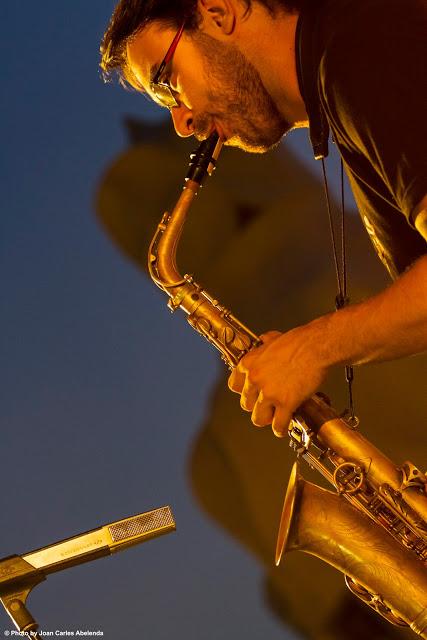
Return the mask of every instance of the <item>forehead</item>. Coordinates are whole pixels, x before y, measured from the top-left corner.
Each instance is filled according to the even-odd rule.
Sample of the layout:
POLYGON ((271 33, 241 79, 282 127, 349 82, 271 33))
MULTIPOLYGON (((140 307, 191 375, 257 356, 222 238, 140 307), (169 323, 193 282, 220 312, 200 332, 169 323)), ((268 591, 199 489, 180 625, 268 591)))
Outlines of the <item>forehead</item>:
POLYGON ((151 23, 133 37, 127 45, 127 58, 128 66, 140 85, 149 93, 150 80, 154 74, 164 57, 173 39, 176 32, 173 28, 167 27, 157 22, 151 23))

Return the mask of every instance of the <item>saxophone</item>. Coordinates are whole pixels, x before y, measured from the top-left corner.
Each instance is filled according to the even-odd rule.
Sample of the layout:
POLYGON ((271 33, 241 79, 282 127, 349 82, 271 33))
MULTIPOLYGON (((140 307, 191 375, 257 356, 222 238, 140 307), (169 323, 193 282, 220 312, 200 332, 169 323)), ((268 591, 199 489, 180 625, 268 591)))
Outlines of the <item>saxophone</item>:
MULTIPOLYGON (((408 627, 427 640, 427 477, 409 461, 398 467, 360 434, 354 423, 337 414, 322 394, 315 394, 297 409, 289 426, 290 444, 298 456, 290 477, 283 508, 276 548, 276 565, 285 551, 298 550, 317 556, 343 572, 347 586, 357 596, 392 624, 408 627), (326 490, 304 480, 298 471, 301 458, 318 471, 334 486, 335 492, 326 490)), ((218 349, 229 368, 233 369, 247 352, 260 344, 260 339, 234 316, 189 275, 180 275, 176 263, 177 248, 188 211, 206 176, 213 173, 222 144, 215 132, 193 154, 183 190, 171 214, 165 212, 149 247, 148 266, 151 278, 169 297, 168 306, 172 312, 179 308, 184 310, 191 326, 218 349)))

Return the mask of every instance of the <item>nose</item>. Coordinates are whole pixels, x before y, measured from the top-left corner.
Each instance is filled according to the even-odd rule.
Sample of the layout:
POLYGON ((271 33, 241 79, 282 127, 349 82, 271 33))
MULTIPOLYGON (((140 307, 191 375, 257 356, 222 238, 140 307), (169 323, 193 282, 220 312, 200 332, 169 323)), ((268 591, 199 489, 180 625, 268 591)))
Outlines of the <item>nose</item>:
POLYGON ((194 134, 193 118, 192 111, 181 103, 178 107, 173 107, 170 111, 174 126, 176 132, 178 136, 183 137, 188 137, 194 134))

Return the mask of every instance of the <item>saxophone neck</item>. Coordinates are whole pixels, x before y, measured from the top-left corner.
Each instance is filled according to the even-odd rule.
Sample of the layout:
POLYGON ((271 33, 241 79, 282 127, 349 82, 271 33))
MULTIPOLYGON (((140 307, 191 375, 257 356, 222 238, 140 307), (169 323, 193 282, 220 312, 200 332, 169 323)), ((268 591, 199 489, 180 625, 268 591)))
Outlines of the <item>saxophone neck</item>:
POLYGON ((177 248, 189 209, 205 178, 213 173, 219 153, 222 147, 222 142, 216 132, 206 140, 201 143, 195 152, 190 157, 190 166, 186 177, 183 190, 171 214, 165 213, 158 227, 157 231, 151 243, 149 251, 148 267, 151 278, 161 288, 167 292, 183 283, 183 279, 178 270, 176 262, 177 248))

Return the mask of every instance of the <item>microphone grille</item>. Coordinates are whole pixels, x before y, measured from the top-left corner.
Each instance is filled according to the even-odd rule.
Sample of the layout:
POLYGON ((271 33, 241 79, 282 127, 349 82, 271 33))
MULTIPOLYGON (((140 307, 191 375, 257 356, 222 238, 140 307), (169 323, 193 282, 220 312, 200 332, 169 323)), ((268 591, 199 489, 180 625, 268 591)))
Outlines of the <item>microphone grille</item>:
POLYGON ((157 532, 161 532, 165 529, 170 530, 175 528, 175 522, 170 507, 166 506, 118 522, 113 524, 109 527, 109 531, 112 538, 113 542, 118 542, 132 537, 157 532))

